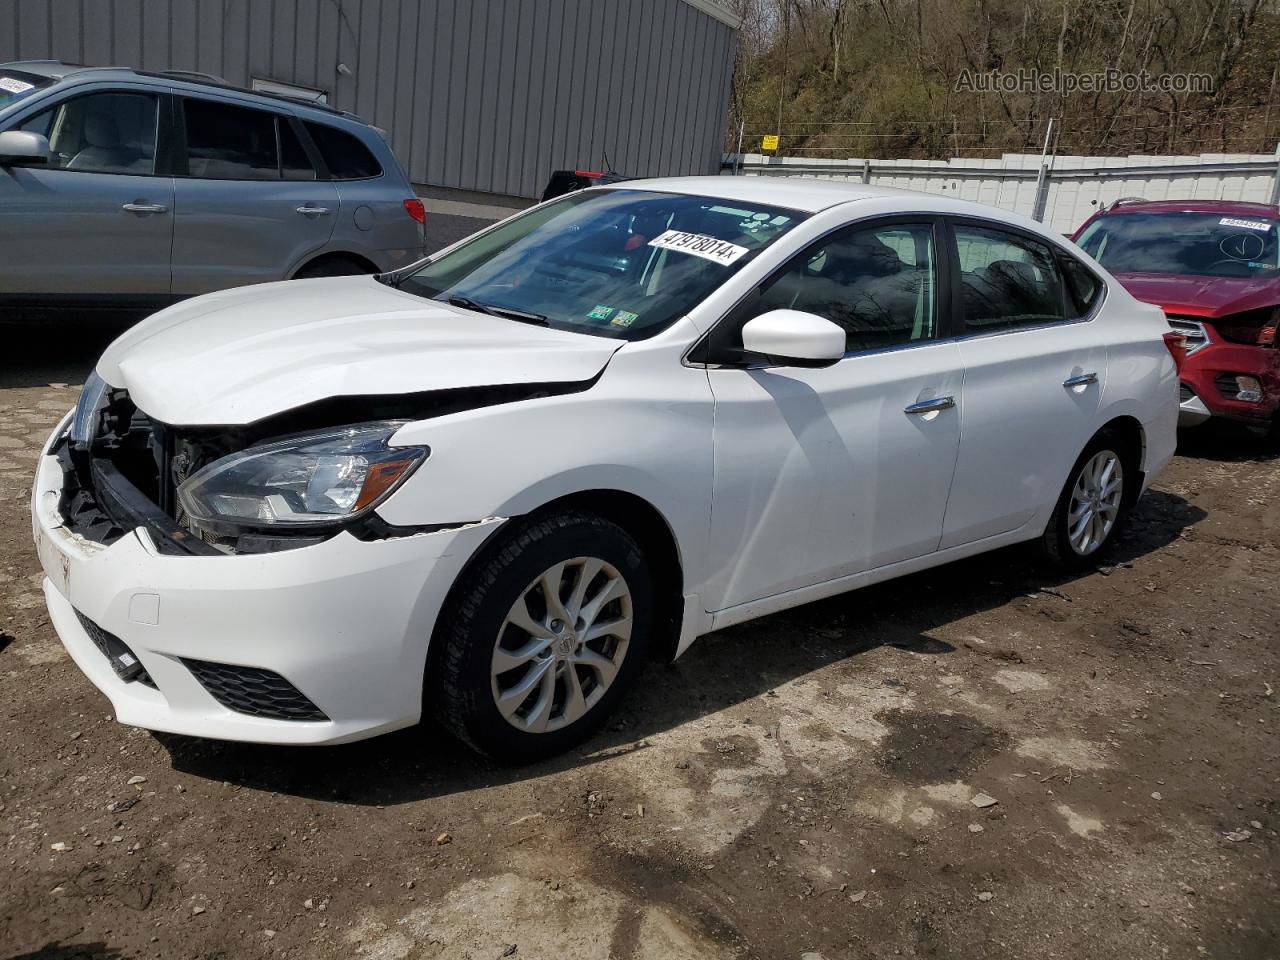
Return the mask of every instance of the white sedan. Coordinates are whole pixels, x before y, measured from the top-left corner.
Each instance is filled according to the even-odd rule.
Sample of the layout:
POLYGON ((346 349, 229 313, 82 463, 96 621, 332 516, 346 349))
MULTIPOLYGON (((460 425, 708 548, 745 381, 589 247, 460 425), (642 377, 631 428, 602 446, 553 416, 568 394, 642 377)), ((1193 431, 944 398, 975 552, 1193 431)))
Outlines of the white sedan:
POLYGON ((1143 489, 1173 453, 1178 405, 1177 349, 1160 310, 1137 301, 1081 250, 1030 220, 976 204, 861 185, 796 179, 712 177, 628 182, 573 194, 528 210, 397 274, 262 285, 199 297, 158 313, 114 342, 41 454, 31 508, 50 617, 72 657, 130 725, 214 738, 292 744, 340 743, 414 724, 426 709, 480 751, 516 760, 548 755, 584 738, 604 720, 650 656, 677 657, 700 635, 826 596, 1023 541, 1037 541, 1053 562, 1086 565, 1111 541, 1143 489))

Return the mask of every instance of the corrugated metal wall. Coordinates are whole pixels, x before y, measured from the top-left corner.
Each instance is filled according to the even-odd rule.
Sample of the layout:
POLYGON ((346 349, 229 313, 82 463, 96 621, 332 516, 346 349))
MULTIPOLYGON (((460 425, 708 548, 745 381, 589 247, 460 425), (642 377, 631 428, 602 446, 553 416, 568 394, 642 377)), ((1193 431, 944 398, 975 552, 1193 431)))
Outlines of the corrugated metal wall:
POLYGON ((332 104, 355 112, 391 133, 396 151, 416 183, 520 196, 537 196, 553 168, 602 168, 606 151, 615 169, 634 175, 709 173, 718 170, 736 31, 681 0, 0 0, 0 60, 56 58, 80 63, 205 71, 246 86, 255 76, 324 89, 332 104))

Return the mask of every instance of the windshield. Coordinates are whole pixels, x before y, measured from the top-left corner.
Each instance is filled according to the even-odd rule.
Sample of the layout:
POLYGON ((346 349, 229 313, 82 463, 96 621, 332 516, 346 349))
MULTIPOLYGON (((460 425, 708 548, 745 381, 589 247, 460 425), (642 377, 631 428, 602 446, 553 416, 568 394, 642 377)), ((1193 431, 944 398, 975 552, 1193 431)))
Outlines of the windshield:
POLYGON ((755 255, 806 216, 792 210, 698 196, 620 189, 577 193, 536 208, 469 241, 399 282, 401 290, 528 322, 607 337, 640 340, 660 332, 714 291, 755 255))
POLYGON ((0 111, 32 94, 42 87, 49 85, 52 81, 47 78, 19 71, 7 70, 0 70, 0 111))
POLYGON ((1277 238, 1277 221, 1273 218, 1202 213, 1171 213, 1149 214, 1132 213, 1100 217, 1091 224, 1078 241, 1083 249, 1113 272, 1137 272, 1222 277, 1251 277, 1276 271, 1280 266, 1277 238))

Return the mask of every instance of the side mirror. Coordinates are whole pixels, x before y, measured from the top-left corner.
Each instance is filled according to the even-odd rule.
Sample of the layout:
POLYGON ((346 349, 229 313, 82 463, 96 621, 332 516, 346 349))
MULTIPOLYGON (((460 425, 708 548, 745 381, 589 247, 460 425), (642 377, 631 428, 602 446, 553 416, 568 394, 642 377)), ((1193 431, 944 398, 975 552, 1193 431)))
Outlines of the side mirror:
POLYGON ((52 151, 48 140, 44 135, 18 130, 11 130, 0 133, 0 166, 17 166, 48 165, 52 151))
POLYGON ((782 365, 813 367, 830 366, 845 356, 846 334, 843 328, 820 316, 805 312, 778 308, 749 320, 742 328, 743 347, 749 352, 766 355, 782 365))

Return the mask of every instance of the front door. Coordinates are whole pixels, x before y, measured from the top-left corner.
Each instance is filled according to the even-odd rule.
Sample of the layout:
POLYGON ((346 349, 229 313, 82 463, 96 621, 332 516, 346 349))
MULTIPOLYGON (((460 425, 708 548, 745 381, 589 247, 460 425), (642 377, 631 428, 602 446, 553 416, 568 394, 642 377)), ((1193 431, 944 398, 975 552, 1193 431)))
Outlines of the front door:
POLYGON ((759 294, 723 322, 738 326, 768 310, 784 308, 816 313, 846 328, 848 352, 843 360, 821 369, 778 366, 754 369, 712 366, 708 373, 714 397, 714 488, 710 548, 715 575, 707 596, 711 610, 718 610, 927 554, 937 550, 960 439, 963 373, 958 344, 941 338, 935 224, 894 220, 847 226, 810 247, 769 280, 759 294))
POLYGON ((187 174, 176 179, 173 279, 175 295, 195 295, 235 286, 287 279, 291 270, 328 243, 338 219, 340 200, 334 183, 317 179, 312 161, 299 140, 293 120, 286 115, 226 102, 191 97, 183 99, 181 111, 186 144, 178 165, 187 174))
POLYGON ((160 98, 147 92, 101 91, 72 97, 18 122, 15 128, 47 136, 52 151, 48 166, 0 166, 0 214, 6 239, 4 261, 0 268, 0 295, 28 295, 79 302, 164 300, 170 292, 170 251, 173 227, 173 178, 155 175, 160 98))

